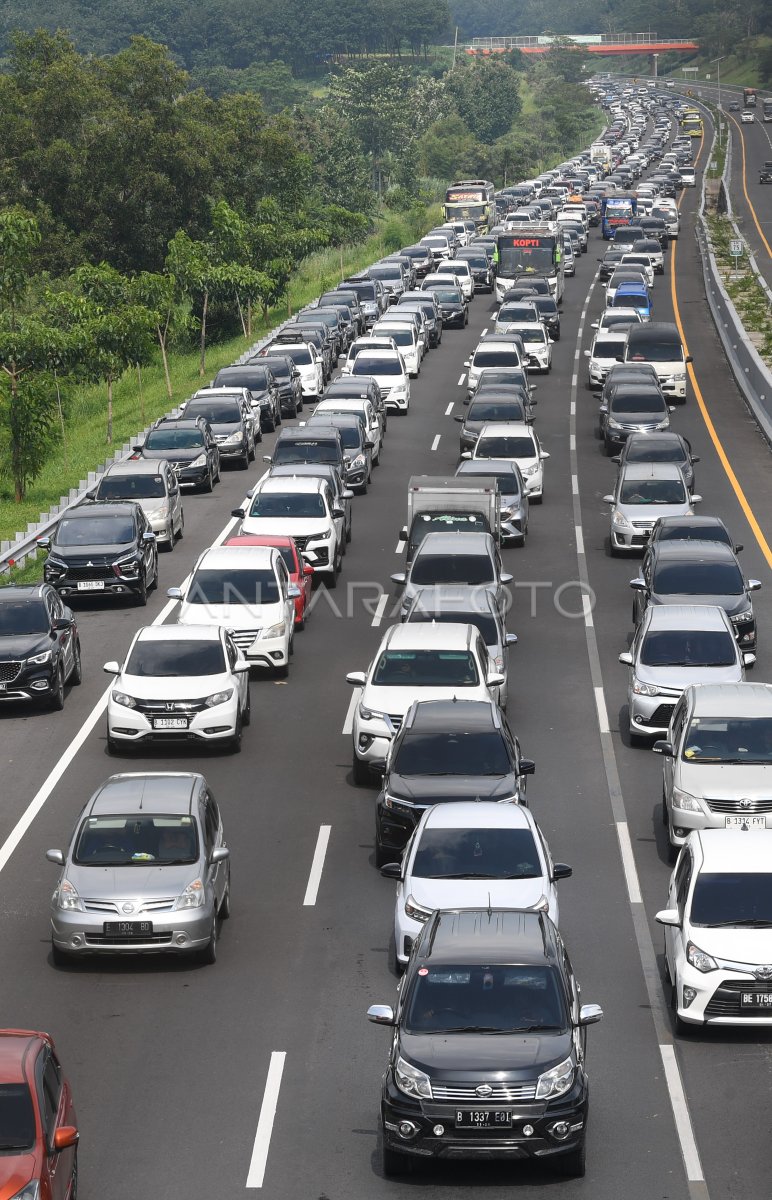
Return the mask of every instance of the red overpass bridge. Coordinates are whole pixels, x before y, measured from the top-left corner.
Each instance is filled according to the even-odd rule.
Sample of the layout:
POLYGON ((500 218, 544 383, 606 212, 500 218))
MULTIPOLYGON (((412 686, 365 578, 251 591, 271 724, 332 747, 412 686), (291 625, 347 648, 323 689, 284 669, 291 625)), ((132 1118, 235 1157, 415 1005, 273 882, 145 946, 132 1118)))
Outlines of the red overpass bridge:
POLYGON ((690 38, 661 38, 655 33, 650 31, 638 33, 609 33, 593 35, 560 35, 553 37, 548 35, 530 36, 474 38, 465 52, 472 55, 487 55, 506 52, 515 49, 527 54, 541 54, 548 51, 556 40, 562 43, 569 41, 579 49, 595 54, 606 55, 662 54, 669 51, 684 52, 696 52, 700 46, 690 38))

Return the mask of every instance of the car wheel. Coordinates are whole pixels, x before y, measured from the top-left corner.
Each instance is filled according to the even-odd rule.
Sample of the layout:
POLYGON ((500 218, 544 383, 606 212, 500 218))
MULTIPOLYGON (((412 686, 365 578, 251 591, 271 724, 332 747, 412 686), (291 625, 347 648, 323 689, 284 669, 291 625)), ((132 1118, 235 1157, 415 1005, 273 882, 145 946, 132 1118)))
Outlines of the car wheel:
POLYGON ((372 773, 368 764, 360 760, 354 751, 352 758, 352 776, 354 784, 358 786, 368 786, 372 784, 372 773))
POLYGON ((139 590, 135 592, 134 597, 135 606, 140 607, 146 606, 147 602, 147 593, 148 593, 146 576, 142 573, 141 578, 141 586, 139 590))
POLYGON ((222 477, 222 466, 221 461, 218 457, 218 461, 216 473, 214 477, 214 482, 220 484, 222 477))
POLYGON ((607 438, 604 438, 603 451, 606 457, 611 457, 613 450, 612 444, 610 442, 607 438))
POLYGON ((265 432, 274 432, 276 428, 276 423, 273 414, 268 420, 268 418, 261 422, 261 429, 265 432))
POLYGON ((579 1147, 568 1153, 556 1156, 554 1160, 556 1168, 561 1175, 574 1178, 581 1178, 585 1176, 586 1170, 586 1142, 584 1137, 579 1147))
POLYGON ((181 512, 180 517, 180 527, 177 536, 179 540, 182 540, 184 536, 184 512, 181 512))
POLYGON ((69 681, 71 685, 76 686, 80 685, 82 681, 82 662, 80 642, 78 640, 75 645, 73 665, 70 675, 69 681))
POLYGON ((275 678, 282 680, 287 679, 289 674, 289 653, 291 652, 288 647, 288 656, 287 660, 284 664, 280 665, 275 668, 275 678))
POLYGON ((379 869, 388 863, 393 861, 400 856, 396 855, 394 850, 384 848, 378 840, 376 835, 374 858, 375 866, 379 869))
POLYGON ((157 590, 159 579, 159 554, 156 546, 154 557, 154 561, 152 582, 151 586, 152 590, 157 590))
POLYGON ((337 588, 338 578, 342 565, 342 551, 335 555, 332 572, 325 577, 325 580, 328 590, 333 590, 337 588))
POLYGON ((357 495, 366 495, 368 491, 369 480, 365 478, 365 481, 355 489, 357 495))
POLYGON ((61 711, 64 706, 64 672, 62 666, 58 665, 56 673, 56 680, 55 685, 49 696, 48 706, 53 711, 61 711))
POLYGON ((642 748, 649 745, 651 739, 646 735, 642 735, 634 731, 630 730, 629 735, 630 744, 632 748, 642 748))
POLYGON ((112 738, 108 732, 106 736, 106 747, 108 755, 115 756, 121 753, 121 749, 120 745, 116 740, 112 738))
POLYGON ((242 470, 248 470, 252 456, 250 452, 248 445, 244 452, 244 454, 241 460, 241 466, 242 470))
POLYGON ((205 965, 214 965, 217 960, 218 922, 217 914, 214 916, 209 942, 203 950, 199 951, 198 958, 201 963, 205 965))
POLYGON ((51 956, 53 964, 58 967, 67 967, 72 961, 72 956, 58 948, 52 940, 51 943, 51 956))
POLYGON ((254 461, 256 458, 256 445, 257 439, 253 432, 253 435, 251 443, 251 447, 249 451, 249 461, 254 461))
POLYGON ((169 524, 163 538, 168 552, 173 552, 175 548, 175 539, 173 518, 170 518, 169 524))
POLYGON ((352 526, 350 522, 346 529, 345 536, 345 542, 350 544, 352 536, 352 526))
POLYGON ((249 726, 251 722, 251 696, 248 686, 247 693, 246 704, 242 713, 242 726, 245 727, 249 726))
POLYGON ((398 1175, 404 1175, 412 1173, 413 1165, 412 1161, 409 1157, 387 1147, 381 1142, 381 1165, 383 1176, 388 1177, 398 1175))
POLYGON ((231 882, 229 873, 228 878, 221 903, 218 912, 218 918, 222 920, 227 920, 231 914, 231 905, 230 890, 231 882))
POLYGON ((296 415, 304 410, 304 402, 301 396, 296 403, 296 415))
POLYGON ((212 493, 214 485, 214 480, 212 468, 210 467, 206 479, 202 485, 202 491, 205 493, 212 493))
POLYGON ((243 721, 241 712, 239 712, 237 716, 235 731, 230 743, 230 751, 235 754, 240 752, 241 748, 243 721))

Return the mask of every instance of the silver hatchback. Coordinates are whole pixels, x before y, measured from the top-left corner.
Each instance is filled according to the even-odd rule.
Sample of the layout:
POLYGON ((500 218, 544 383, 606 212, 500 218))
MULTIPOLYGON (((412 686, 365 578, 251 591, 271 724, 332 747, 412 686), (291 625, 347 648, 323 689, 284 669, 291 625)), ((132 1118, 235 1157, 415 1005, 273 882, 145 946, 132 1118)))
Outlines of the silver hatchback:
POLYGON ((230 914, 230 852, 225 842, 218 806, 203 776, 197 773, 171 773, 115 774, 99 787, 81 813, 67 851, 49 850, 45 857, 62 868, 51 902, 52 958, 57 965, 89 954, 164 953, 195 955, 208 964, 216 961, 219 921, 230 914))

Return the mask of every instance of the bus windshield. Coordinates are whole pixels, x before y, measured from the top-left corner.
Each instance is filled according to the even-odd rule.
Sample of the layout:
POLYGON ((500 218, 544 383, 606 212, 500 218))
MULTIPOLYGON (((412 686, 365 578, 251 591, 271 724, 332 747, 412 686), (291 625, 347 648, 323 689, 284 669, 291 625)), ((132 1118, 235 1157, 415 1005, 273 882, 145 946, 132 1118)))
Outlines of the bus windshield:
POLYGON ((555 272, 555 262, 556 240, 554 236, 544 235, 525 236, 507 235, 498 238, 499 274, 506 279, 521 274, 532 274, 547 275, 555 272))

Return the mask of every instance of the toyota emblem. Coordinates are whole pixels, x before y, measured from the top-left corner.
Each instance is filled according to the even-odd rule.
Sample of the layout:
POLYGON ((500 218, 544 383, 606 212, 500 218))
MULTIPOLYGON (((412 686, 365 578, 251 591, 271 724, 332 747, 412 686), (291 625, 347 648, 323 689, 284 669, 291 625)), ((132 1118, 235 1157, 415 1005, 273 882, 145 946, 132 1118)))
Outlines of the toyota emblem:
POLYGON ((130 903, 125 903, 122 907, 122 911, 126 914, 132 914, 134 911, 134 905, 130 903))
POLYGON ((759 966, 754 972, 755 978, 762 980, 769 980, 772 976, 772 965, 765 965, 763 966, 759 966))
POLYGON ((752 802, 750 798, 742 798, 740 801, 740 806, 743 810, 747 810, 751 808, 752 802))
POLYGON ((491 1086, 487 1084, 482 1084, 475 1088, 476 1095, 482 1098, 489 1097, 491 1096, 493 1090, 491 1086))

